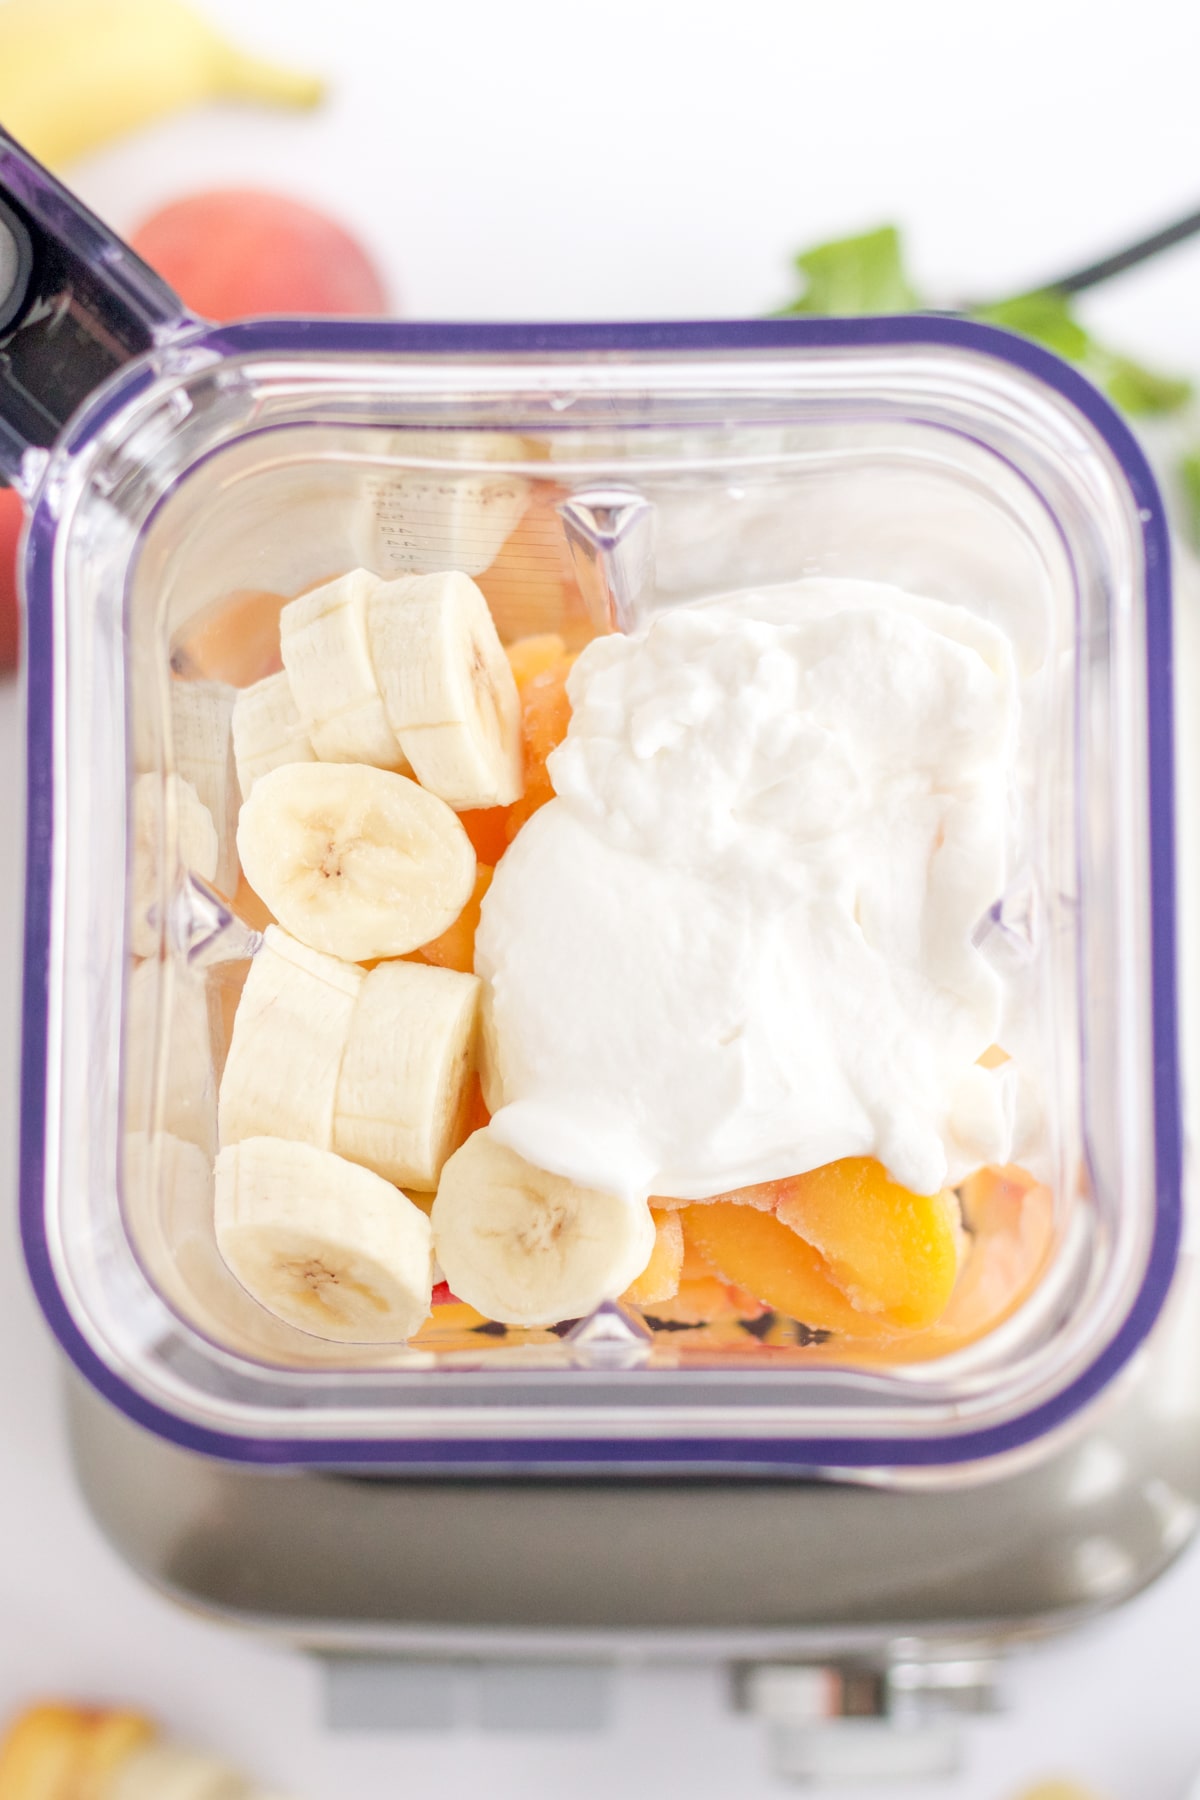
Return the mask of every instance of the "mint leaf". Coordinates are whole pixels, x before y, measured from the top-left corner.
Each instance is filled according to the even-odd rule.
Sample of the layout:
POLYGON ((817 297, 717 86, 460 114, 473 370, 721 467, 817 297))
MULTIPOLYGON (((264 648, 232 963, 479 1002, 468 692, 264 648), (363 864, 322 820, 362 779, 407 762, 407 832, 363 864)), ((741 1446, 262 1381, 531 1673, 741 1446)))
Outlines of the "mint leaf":
POLYGON ((920 301, 904 269, 900 234, 894 226, 886 226, 870 232, 824 244, 799 254, 794 263, 806 282, 801 296, 781 310, 784 315, 842 316, 903 313, 919 309, 920 301))
POLYGON ((1185 405, 1192 395, 1192 385, 1184 379, 1155 371, 1101 345, 1075 317, 1069 297, 1051 289, 1021 295, 973 310, 973 317, 1027 336, 1082 369, 1124 411, 1133 416, 1170 413, 1185 405))
POLYGON ((1123 355, 1098 352, 1106 360, 1107 368, 1096 367, 1095 373, 1109 396, 1120 409, 1133 416, 1158 415, 1177 411, 1192 398, 1192 383, 1181 377, 1170 376, 1148 369, 1123 355))
POLYGON ((1183 503, 1183 517, 1188 536, 1193 548, 1200 550, 1200 447, 1184 454, 1177 464, 1177 472, 1183 503))
MULTIPOLYGON (((1141 416, 1170 413, 1184 406, 1193 395, 1192 384, 1180 377, 1153 370, 1099 343, 1076 316, 1069 296, 1052 288, 1024 293, 971 309, 970 316, 1029 338, 1082 369, 1126 414, 1141 416)), ((906 271, 900 231, 890 224, 870 232, 821 244, 797 255, 794 263, 804 282, 802 293, 775 316, 842 316, 894 314, 919 310, 923 304, 906 271)))
POLYGON ((990 305, 975 308, 972 317, 1030 338, 1069 361, 1079 363, 1084 361, 1092 346, 1089 334, 1072 315, 1068 299, 1061 294, 1048 290, 1019 295, 990 305))

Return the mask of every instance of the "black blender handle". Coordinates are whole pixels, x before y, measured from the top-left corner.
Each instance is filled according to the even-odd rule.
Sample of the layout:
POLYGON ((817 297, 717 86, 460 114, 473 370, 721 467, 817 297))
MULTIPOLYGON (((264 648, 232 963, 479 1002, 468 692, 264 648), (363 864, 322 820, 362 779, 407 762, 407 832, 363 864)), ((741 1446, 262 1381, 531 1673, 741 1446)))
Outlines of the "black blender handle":
POLYGON ((148 265, 0 127, 0 476, 27 495, 37 482, 47 452, 74 411, 113 371, 132 358, 174 337, 192 319, 181 301, 148 265))

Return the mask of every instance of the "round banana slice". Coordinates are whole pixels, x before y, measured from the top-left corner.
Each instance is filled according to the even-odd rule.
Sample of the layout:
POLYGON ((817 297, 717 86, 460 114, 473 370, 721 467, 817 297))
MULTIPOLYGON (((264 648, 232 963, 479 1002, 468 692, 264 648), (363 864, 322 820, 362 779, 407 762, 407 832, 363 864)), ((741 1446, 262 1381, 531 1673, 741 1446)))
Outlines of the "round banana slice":
POLYGON ((469 838, 452 809, 406 777, 364 765, 317 763, 286 764, 260 777, 241 811, 237 845, 246 879, 279 923, 300 942, 352 962, 400 956, 434 939, 456 919, 473 891, 476 860, 469 838))
POLYGON ((497 1141, 486 1128, 474 1133, 445 1165, 431 1215, 436 1256, 453 1292, 485 1315, 508 1324, 535 1326, 586 1316, 604 1300, 618 1297, 646 1268, 655 1246, 655 1224, 646 1203, 584 1187, 535 1167, 497 1141))
POLYGON ((521 796, 524 787, 520 700, 515 680, 482 592, 466 574, 453 571, 407 578, 378 586, 368 599, 367 626, 373 664, 390 724, 422 785, 459 810, 510 804, 521 796))
POLYGON ((382 1178, 327 1151, 285 1140, 259 1137, 222 1150, 215 1166, 215 1227, 218 1249, 237 1280, 258 1302, 286 1322, 317 1337, 347 1343, 399 1343, 416 1331, 430 1312, 433 1274, 431 1229, 425 1213, 382 1178))

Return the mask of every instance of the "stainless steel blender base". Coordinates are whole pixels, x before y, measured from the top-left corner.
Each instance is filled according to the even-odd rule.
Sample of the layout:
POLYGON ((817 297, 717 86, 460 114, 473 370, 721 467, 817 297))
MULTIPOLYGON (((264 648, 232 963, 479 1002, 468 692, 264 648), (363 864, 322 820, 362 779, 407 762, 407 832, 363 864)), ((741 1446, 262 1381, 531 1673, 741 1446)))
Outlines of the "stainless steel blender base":
MULTIPOLYGON (((932 1717, 988 1704, 993 1657, 1015 1642, 1064 1629, 1135 1594, 1161 1572, 1190 1538, 1200 1514, 1200 1306, 1190 1266, 1143 1355, 1070 1434, 1015 1469, 940 1471, 919 1485, 748 1479, 441 1479, 262 1469, 216 1462, 178 1449, 131 1424, 75 1379, 69 1385, 70 1429, 79 1481, 99 1525, 130 1565, 161 1590, 192 1608, 338 1658, 330 1698, 335 1723, 446 1725, 461 1717, 585 1724, 603 1716, 603 1670, 621 1661, 720 1661, 735 1666, 738 1702, 773 1722, 783 1766, 832 1773, 823 1745, 838 1718, 843 1758, 856 1745, 864 1773, 882 1773, 882 1748, 867 1728, 897 1722, 896 1753, 917 1754, 911 1729, 932 1717)), ((949 1765, 938 1728, 921 1772, 949 1765)))

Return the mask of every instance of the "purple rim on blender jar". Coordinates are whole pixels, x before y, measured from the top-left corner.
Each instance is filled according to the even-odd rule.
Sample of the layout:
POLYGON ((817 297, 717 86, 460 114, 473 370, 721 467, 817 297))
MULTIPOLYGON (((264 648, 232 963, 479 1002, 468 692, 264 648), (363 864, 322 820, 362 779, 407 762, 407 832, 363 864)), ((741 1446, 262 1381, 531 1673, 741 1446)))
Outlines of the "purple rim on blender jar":
MULTIPOLYGON (((1036 346, 996 329, 944 317, 607 325, 420 325, 284 320, 209 329, 186 315, 102 226, 85 219, 92 236, 80 238, 78 210, 45 172, 18 161, 25 185, 12 187, 90 259, 105 262, 99 288, 118 288, 117 309, 134 322, 132 350, 187 344, 212 361, 271 354, 353 357, 623 356, 916 346, 957 348, 1008 364, 1056 391, 1086 418, 1113 455, 1137 507, 1144 569, 1151 1009, 1155 1200, 1152 1236, 1140 1285, 1119 1326, 1086 1368, 1044 1402, 997 1424, 933 1437, 631 1437, 353 1438, 256 1437, 204 1427, 178 1416, 138 1391, 97 1354, 72 1314, 56 1278, 49 1241, 45 1196, 52 856, 54 824, 54 689, 53 570, 58 527, 54 497, 41 491, 24 547, 27 618, 28 793, 20 1192, 22 1238, 34 1289, 62 1347, 83 1375, 130 1419, 185 1448, 247 1462, 525 1470, 563 1469, 740 1471, 799 1475, 820 1470, 938 1465, 999 1456, 1041 1437, 1066 1421, 1109 1383, 1142 1342, 1160 1312, 1175 1270, 1181 1227, 1181 1130, 1176 1029, 1174 857, 1169 546, 1164 510, 1149 467, 1133 435, 1105 400, 1073 370, 1036 346)), ((75 455, 157 377, 148 359, 131 361, 75 413, 57 447, 75 455)), ((0 178, 10 175, 0 134, 0 178)))

